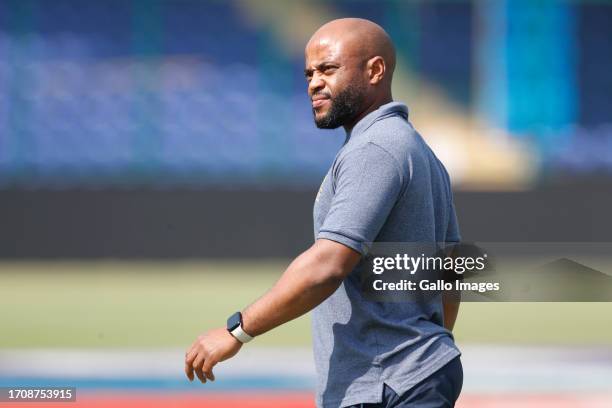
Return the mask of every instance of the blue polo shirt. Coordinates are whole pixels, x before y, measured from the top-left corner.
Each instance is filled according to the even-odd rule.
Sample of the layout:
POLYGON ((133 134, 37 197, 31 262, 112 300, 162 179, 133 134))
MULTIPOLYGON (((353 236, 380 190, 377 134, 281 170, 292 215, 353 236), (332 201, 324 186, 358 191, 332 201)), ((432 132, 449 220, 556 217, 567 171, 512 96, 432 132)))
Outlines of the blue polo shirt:
MULTIPOLYGON (((448 174, 444 167, 408 120, 408 110, 404 104, 391 102, 368 114, 350 132, 323 181, 314 205, 314 238, 336 241, 365 255, 368 251, 368 244, 374 242, 459 242, 459 235, 448 174)), ((443 327, 443 309, 440 297, 424 303, 394 303, 367 301, 361 291, 360 273, 366 262, 361 262, 344 281, 334 294, 312 311, 313 346, 317 376, 317 406, 326 408, 381 402, 384 383, 400 395, 435 372, 460 354, 449 331, 443 327)))

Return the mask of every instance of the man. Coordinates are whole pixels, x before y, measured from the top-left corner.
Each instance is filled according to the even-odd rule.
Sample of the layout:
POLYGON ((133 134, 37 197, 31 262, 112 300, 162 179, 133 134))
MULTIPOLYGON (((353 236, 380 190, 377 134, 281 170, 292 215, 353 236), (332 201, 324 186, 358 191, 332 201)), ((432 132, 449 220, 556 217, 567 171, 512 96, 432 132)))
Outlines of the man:
POLYGON ((444 303, 437 298, 427 303, 392 303, 366 301, 360 289, 359 272, 365 263, 363 259, 370 242, 459 242, 459 237, 448 176, 442 165, 407 120, 407 106, 392 101, 391 83, 395 62, 395 52, 391 40, 382 28, 366 19, 337 19, 322 26, 306 45, 306 77, 316 125, 320 128, 344 127, 347 137, 321 187, 314 206, 315 244, 293 261, 273 288, 254 303, 228 320, 228 327, 210 331, 200 336, 186 353, 185 370, 189 379, 214 380, 212 369, 216 363, 234 356, 245 342, 311 310, 315 361, 318 375, 317 405, 321 407, 342 407, 369 404, 378 407, 453 407, 462 387, 462 368, 451 332, 459 304, 444 303))

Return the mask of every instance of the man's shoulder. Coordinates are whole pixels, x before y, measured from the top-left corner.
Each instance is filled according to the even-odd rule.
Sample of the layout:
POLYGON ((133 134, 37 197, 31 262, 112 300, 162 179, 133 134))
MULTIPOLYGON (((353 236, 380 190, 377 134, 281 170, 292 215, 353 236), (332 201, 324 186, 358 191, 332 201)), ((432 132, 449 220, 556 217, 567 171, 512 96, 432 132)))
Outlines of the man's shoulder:
POLYGON ((427 145, 419 134, 414 128, 409 121, 399 116, 393 116, 376 122, 364 132, 361 142, 375 145, 384 150, 400 162, 406 162, 406 158, 425 157, 427 154, 427 145))
POLYGON ((422 141, 418 133, 413 127, 411 123, 401 116, 395 116, 382 119, 374 123, 364 132, 363 139, 389 150, 412 150, 422 148, 421 143, 422 141))

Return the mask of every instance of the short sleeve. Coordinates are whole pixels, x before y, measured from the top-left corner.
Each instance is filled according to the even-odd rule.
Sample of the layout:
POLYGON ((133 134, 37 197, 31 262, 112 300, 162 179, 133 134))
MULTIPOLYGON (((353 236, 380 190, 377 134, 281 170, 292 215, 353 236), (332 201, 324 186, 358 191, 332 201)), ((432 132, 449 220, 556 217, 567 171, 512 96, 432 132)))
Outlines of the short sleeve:
POLYGON ((329 211, 316 238, 323 238, 335 241, 345 245, 364 255, 369 251, 368 244, 374 241, 401 193, 404 178, 395 159, 383 148, 371 142, 348 153, 338 162, 334 172, 334 194, 329 211))

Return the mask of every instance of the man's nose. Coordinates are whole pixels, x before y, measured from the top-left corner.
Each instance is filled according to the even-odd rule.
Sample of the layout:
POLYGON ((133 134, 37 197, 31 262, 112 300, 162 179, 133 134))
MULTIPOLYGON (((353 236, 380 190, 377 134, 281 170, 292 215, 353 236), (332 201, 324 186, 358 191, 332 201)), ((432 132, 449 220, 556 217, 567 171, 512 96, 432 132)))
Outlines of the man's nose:
POLYGON ((310 81, 308 85, 308 92, 311 96, 324 88, 325 84, 320 75, 318 75, 315 73, 310 81))

